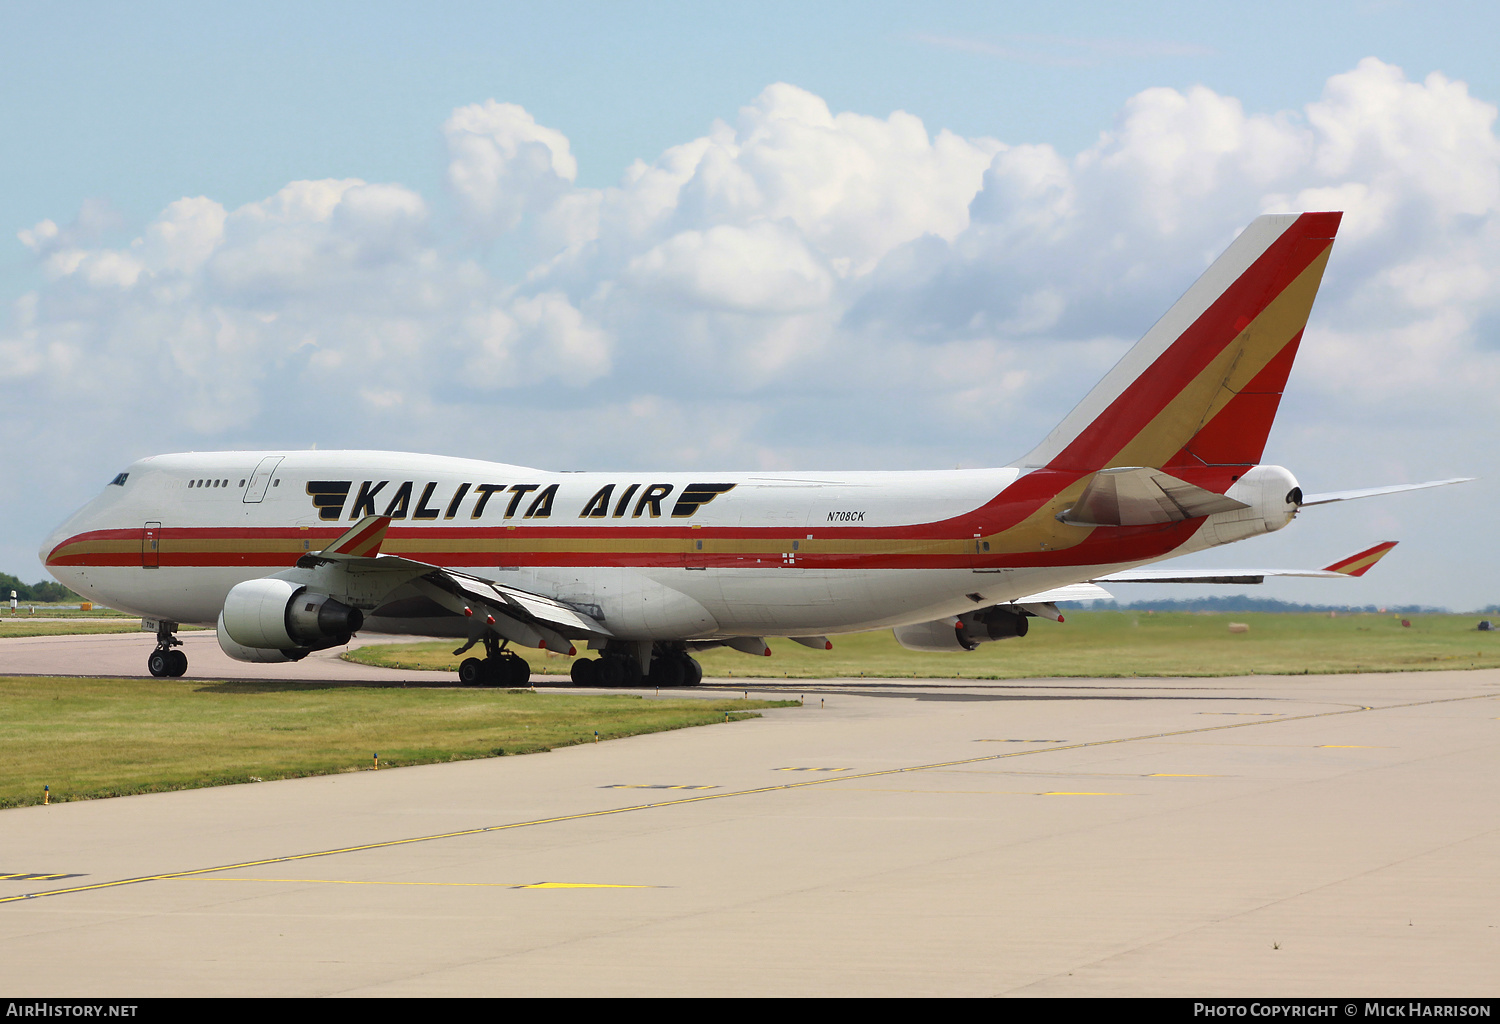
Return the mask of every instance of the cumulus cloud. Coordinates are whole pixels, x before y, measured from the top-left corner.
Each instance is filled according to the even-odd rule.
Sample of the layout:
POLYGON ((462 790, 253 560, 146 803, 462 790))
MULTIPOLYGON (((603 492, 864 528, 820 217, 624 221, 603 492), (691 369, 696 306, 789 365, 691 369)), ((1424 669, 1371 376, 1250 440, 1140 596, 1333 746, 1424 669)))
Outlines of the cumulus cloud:
POLYGON ((229 210, 207 196, 178 199, 121 245, 102 244, 120 225, 106 207, 90 204, 66 227, 48 219, 16 233, 46 274, 44 284, 20 300, 0 333, 0 380, 22 404, 85 406, 98 429, 123 439, 107 452, 289 442, 418 448, 577 468, 605 464, 993 465, 1022 454, 1256 215, 1270 210, 1343 208, 1347 213, 1288 401, 1332 423, 1489 408, 1499 382, 1500 154, 1495 107, 1439 73, 1418 81, 1373 57, 1335 77, 1301 109, 1259 114, 1206 87, 1149 89, 1129 98, 1092 147, 1068 155, 1041 141, 961 137, 906 113, 834 112, 820 96, 781 83, 604 188, 580 188, 568 138, 516 105, 492 100, 459 108, 440 128, 447 145, 447 196, 354 179, 291 182, 267 198, 229 210), (486 247, 504 237, 537 257, 510 274, 493 269, 486 247))
POLYGON ((498 234, 514 228, 526 211, 541 206, 563 194, 578 171, 567 138, 558 131, 537 124, 531 114, 518 105, 491 100, 457 109, 442 127, 449 151, 448 183, 472 226, 498 234))
POLYGON ((637 286, 689 305, 773 315, 815 309, 829 302, 833 283, 829 269, 808 247, 795 229, 771 221, 743 226, 720 224, 705 231, 689 230, 677 234, 635 258, 625 267, 624 278, 637 286))

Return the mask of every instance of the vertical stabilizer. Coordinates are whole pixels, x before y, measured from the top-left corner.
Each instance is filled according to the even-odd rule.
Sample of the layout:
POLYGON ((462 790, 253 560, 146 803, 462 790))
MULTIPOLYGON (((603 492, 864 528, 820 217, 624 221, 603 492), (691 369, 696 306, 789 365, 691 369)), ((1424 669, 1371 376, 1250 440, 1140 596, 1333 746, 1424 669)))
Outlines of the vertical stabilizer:
POLYGON ((1017 465, 1089 474, 1110 467, 1181 467, 1252 465, 1259 461, 1326 264, 1342 213, 1269 214, 1256 219, 1048 437, 1017 465))

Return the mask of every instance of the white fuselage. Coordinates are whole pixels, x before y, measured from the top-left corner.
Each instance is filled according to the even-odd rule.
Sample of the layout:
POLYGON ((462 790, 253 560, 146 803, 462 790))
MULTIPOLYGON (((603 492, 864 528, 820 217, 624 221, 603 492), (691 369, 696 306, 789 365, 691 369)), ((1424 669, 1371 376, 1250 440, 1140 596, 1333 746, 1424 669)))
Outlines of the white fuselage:
MULTIPOLYGON (((1003 495, 1024 474, 1015 468, 962 471, 843 473, 554 473, 509 465, 401 452, 186 453, 142 459, 50 536, 41 554, 50 571, 67 586, 114 607, 175 622, 213 624, 232 586, 288 568, 304 553, 318 551, 366 514, 392 517, 384 552, 518 587, 587 609, 622 639, 695 639, 741 635, 807 635, 850 632, 923 621, 1003 602, 1232 539, 1203 529, 1148 532, 1129 545, 1081 544, 1091 531, 1056 523, 1048 506, 1013 514, 1003 495)), ((366 629, 453 635, 463 625, 410 614, 398 603, 366 619, 366 629)))

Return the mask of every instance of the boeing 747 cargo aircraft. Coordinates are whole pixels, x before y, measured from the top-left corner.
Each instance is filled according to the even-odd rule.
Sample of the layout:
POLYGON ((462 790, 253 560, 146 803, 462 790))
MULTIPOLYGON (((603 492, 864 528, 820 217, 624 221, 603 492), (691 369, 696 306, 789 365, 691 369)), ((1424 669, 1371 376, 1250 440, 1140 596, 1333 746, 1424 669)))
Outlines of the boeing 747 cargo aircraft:
MULTIPOLYGON (((462 661, 463 682, 523 685, 530 670, 515 648, 595 652, 572 662, 573 681, 583 685, 694 684, 702 677, 692 653, 717 646, 767 654, 766 635, 826 648, 829 635, 890 627, 908 648, 961 652, 986 642, 1025 635, 1032 616, 1056 617, 1058 600, 1104 595, 1101 581, 1255 581, 1278 570, 1193 571, 1146 567, 1166 559, 1282 529, 1306 506, 1453 481, 1306 496, 1289 470, 1259 462, 1339 225, 1340 213, 1264 215, 1253 222, 1066 418, 1028 455, 1002 468, 952 471, 821 473, 559 473, 500 463, 377 451, 228 452, 161 455, 134 462, 46 540, 41 558, 58 581, 103 603, 142 615, 158 639, 147 666, 154 675, 182 675, 188 666, 175 632, 182 622, 215 626, 224 652, 246 662, 292 662, 365 631, 450 637, 485 654, 462 661)), ((1392 546, 1384 543, 1325 569, 1278 573, 1336 577, 1360 574, 1392 546)))

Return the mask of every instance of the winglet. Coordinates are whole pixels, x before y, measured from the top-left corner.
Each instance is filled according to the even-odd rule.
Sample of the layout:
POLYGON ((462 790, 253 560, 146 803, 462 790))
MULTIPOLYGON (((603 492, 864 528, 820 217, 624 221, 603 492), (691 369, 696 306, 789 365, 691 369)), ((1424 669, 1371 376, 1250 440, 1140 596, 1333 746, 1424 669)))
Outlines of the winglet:
POLYGON ((1324 571, 1358 577, 1363 575, 1377 562, 1392 550, 1398 542, 1385 542, 1340 560, 1326 567, 1324 571))
POLYGON ((364 518, 319 553, 324 556, 374 557, 378 555, 391 521, 391 517, 371 515, 364 518))

